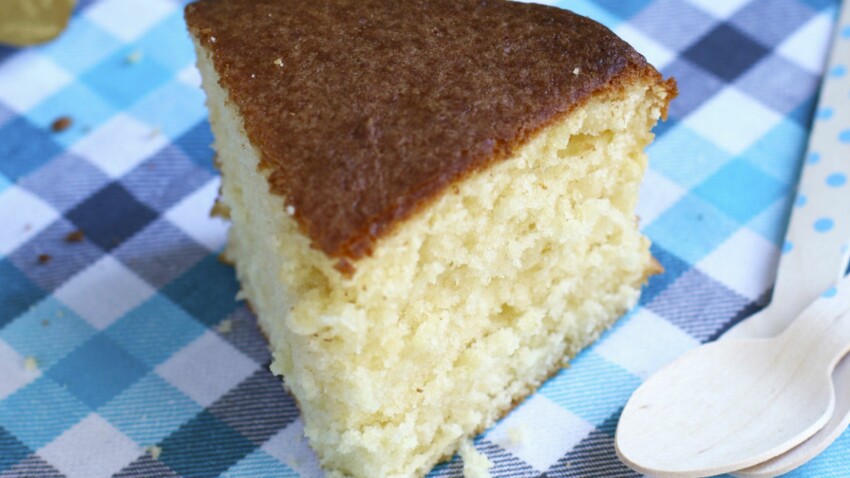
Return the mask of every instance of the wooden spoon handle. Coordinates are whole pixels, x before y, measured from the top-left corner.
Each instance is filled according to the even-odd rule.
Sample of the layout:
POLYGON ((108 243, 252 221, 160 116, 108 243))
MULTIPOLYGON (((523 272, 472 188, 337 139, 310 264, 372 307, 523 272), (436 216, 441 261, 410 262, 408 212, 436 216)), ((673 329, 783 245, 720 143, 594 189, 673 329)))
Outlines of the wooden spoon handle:
POLYGON ((837 106, 846 103, 847 94, 846 83, 833 78, 832 69, 847 61, 848 43, 841 35, 840 26, 850 24, 850 1, 845 3, 834 35, 833 46, 821 91, 820 108, 809 139, 808 152, 803 162, 796 200, 793 207, 769 309, 742 322, 725 334, 723 338, 764 338, 777 336, 822 292, 834 284, 843 274, 850 259, 850 250, 847 246, 850 236, 850 164, 847 145, 839 140, 848 126, 850 109, 837 106))
POLYGON ((806 356, 809 364, 819 364, 817 370, 810 367, 802 373, 825 373, 830 376, 836 364, 850 349, 850 275, 839 281, 836 285, 825 292, 800 315, 782 334, 779 338, 785 345, 789 358, 796 356, 806 356))

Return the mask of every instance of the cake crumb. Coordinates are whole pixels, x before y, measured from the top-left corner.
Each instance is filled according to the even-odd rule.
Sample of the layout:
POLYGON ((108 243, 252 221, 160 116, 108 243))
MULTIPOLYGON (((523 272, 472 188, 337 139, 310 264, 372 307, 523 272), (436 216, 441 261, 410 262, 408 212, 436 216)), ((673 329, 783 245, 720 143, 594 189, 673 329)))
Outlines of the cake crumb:
POLYGON ((158 460, 162 452, 162 448, 156 445, 150 445, 145 448, 145 449, 151 456, 154 460, 158 460))
POLYGON ((577 67, 572 71, 573 75, 579 75, 581 70, 579 69, 581 68, 577 67))
POLYGON ((38 363, 35 357, 31 356, 29 356, 25 358, 24 362, 24 366, 25 370, 30 371, 34 371, 38 369, 38 363))
POLYGON ((48 327, 50 325, 50 321, 47 319, 43 319, 41 322, 42 327, 48 327))
POLYGON ((73 121, 69 116, 60 116, 52 122, 50 127, 52 131, 58 133, 66 130, 72 125, 73 121))
POLYGON ((52 258, 49 254, 39 254, 37 258, 38 264, 42 265, 46 264, 50 262, 52 258))
POLYGON ((230 319, 226 319, 217 325, 216 330, 221 334, 227 334, 231 332, 233 327, 233 321, 230 319))
POLYGON ((494 465, 487 457, 476 449, 471 440, 465 440, 460 446, 459 453, 463 461, 463 472, 464 478, 492 478, 488 470, 494 465))
POLYGON ((65 235, 65 241, 69 243, 78 243, 84 241, 84 233, 80 230, 75 230, 65 235))
POLYGON ((142 58, 143 56, 142 52, 138 50, 134 50, 125 57, 125 63, 130 65, 138 63, 142 58))
POLYGON ((512 445, 522 445, 525 441, 525 427, 521 425, 517 426, 511 427, 507 430, 507 433, 509 440, 512 445))
POLYGON ((154 139, 161 135, 162 131, 160 127, 156 126, 152 128, 148 134, 148 139, 154 139))
POLYGON ((273 63, 279 67, 283 67, 284 65, 282 58, 276 58, 273 63))

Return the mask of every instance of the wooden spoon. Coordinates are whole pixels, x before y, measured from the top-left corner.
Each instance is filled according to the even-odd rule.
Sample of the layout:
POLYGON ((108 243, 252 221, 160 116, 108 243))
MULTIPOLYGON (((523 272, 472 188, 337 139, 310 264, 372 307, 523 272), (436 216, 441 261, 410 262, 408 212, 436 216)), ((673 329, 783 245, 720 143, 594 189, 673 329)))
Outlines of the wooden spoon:
MULTIPOLYGON (((850 219, 844 212, 850 210, 850 184, 836 184, 833 180, 839 176, 850 177, 850 163, 840 143, 835 141, 841 129, 850 123, 850 108, 836 106, 847 103, 845 99, 850 82, 825 75, 820 96, 820 108, 836 107, 831 118, 815 122, 810 138, 808 157, 818 161, 806 161, 798 189, 797 205, 793 210, 788 228, 785 253, 781 257, 772 299, 768 307, 730 330, 720 339, 764 338, 779 335, 800 311, 846 271, 850 255, 847 240, 850 236, 850 219), (833 228, 825 234, 811 227, 818 219, 836 214, 833 228)), ((832 375, 836 401, 832 416, 822 429, 798 446, 776 457, 748 469, 736 471, 735 475, 741 477, 772 477, 792 470, 804 464, 828 447, 850 425, 850 354, 839 362, 832 375)), ((850 25, 850 2, 845 2, 835 30, 828 71, 850 57, 850 42, 841 38, 841 25, 850 25)))
POLYGON ((635 392, 622 413, 615 438, 618 455, 627 465, 641 472, 660 477, 682 477, 714 475, 742 469, 765 461, 801 443, 822 427, 831 417, 835 401, 831 375, 836 364, 850 349, 850 278, 845 278, 810 306, 779 336, 769 339, 729 340, 711 343, 690 351, 652 376, 635 392))

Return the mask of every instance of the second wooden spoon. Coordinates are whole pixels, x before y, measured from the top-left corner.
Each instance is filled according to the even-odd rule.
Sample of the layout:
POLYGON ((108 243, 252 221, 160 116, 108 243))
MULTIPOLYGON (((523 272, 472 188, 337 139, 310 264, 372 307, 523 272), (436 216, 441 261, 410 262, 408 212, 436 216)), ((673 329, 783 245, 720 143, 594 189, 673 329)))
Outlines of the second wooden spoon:
POLYGON ((772 339, 729 340, 712 343, 690 351, 651 377, 635 392, 622 413, 616 435, 617 452, 626 464, 644 473, 662 477, 706 476, 734 471, 760 463, 797 445, 820 429, 831 416, 835 400, 831 376, 835 364, 850 348, 850 278, 846 278, 810 306, 780 335, 772 339))

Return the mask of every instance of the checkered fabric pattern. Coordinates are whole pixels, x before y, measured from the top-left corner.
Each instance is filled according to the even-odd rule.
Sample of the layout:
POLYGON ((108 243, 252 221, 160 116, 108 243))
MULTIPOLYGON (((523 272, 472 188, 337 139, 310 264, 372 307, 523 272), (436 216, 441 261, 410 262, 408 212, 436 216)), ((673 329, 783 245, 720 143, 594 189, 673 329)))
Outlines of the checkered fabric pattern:
MULTIPOLYGON (((226 224, 207 216, 219 183, 212 165, 211 137, 192 48, 184 27, 181 2, 169 0, 81 1, 66 32, 50 45, 23 49, 0 49, 0 477, 322 476, 305 441, 297 407, 267 368, 270 358, 251 312, 235 298, 238 289, 233 270, 216 259, 225 241, 226 224), (65 131, 52 132, 51 121, 66 114, 74 121, 65 131), (67 240, 70 232, 84 231, 83 241, 67 240)), ((790 203, 803 156, 837 4, 835 0, 568 0, 551 2, 599 20, 630 42, 666 75, 677 77, 682 95, 671 106, 669 120, 657 128, 639 210, 643 228, 666 272, 650 280, 639 304, 606 335, 501 422, 478 438, 475 445, 495 463, 492 473, 500 477, 636 476, 615 458, 613 436, 619 413, 632 391, 654 370, 689 348, 718 337, 726 328, 762 307, 768 299, 790 203), (525 437, 518 443, 510 439, 518 429, 525 437)), ((850 476, 850 432, 826 452, 791 476, 850 476)), ((461 477, 463 464, 457 458, 432 470, 432 477, 461 477)))

